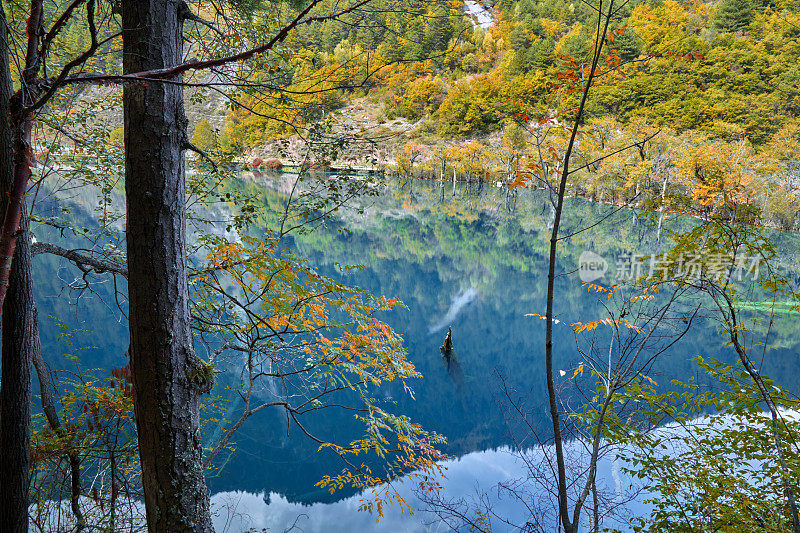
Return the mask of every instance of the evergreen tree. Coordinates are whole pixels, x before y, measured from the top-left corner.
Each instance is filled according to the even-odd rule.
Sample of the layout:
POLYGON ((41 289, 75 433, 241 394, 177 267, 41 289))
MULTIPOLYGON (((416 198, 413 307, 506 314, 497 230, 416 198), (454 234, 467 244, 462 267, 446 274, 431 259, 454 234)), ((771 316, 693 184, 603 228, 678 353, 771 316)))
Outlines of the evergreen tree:
POLYGON ((632 29, 626 29, 622 34, 618 35, 611 45, 612 48, 617 50, 621 59, 624 61, 630 61, 639 57, 642 47, 642 43, 641 41, 632 29))
POLYGON ((723 32, 735 32, 743 30, 747 28, 753 19, 754 13, 753 0, 723 0, 718 4, 715 16, 715 26, 723 32))
POLYGON ((425 42, 427 51, 442 51, 446 50, 453 32, 448 10, 441 5, 436 11, 434 15, 431 19, 425 30, 425 42))
POLYGON ((528 33, 528 34, 543 37, 546 35, 542 24, 540 19, 530 14, 525 16, 522 20, 524 26, 528 33))
POLYGON ((553 62, 555 51, 555 41, 551 38, 544 39, 541 39, 533 45, 532 45, 528 51, 526 61, 526 68, 530 70, 540 69, 544 70, 553 62))
POLYGON ((423 61, 427 56, 426 33, 423 21, 418 16, 411 19, 406 27, 405 35, 408 40, 405 52, 405 60, 423 61))
POLYGON ((509 42, 513 50, 523 53, 527 49, 529 42, 528 36, 522 24, 517 24, 509 35, 509 42))

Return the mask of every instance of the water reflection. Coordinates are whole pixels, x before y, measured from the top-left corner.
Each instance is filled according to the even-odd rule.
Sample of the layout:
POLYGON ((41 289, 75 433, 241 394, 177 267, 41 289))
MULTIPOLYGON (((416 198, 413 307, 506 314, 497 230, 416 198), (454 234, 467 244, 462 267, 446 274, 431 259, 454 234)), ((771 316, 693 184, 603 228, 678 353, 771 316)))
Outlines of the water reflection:
MULTIPOLYGON (((452 194, 442 195, 438 183, 410 182, 388 188, 364 206, 364 214, 349 210, 314 232, 289 239, 285 245, 307 257, 325 273, 338 276, 335 264, 361 264, 364 269, 343 275, 348 282, 405 302, 408 308, 381 317, 403 336, 408 355, 425 378, 414 383, 415 400, 403 395, 400 387, 375 392, 394 410, 447 437, 447 452, 462 458, 454 462, 449 482, 453 491, 474 489, 475 476, 498 477, 513 470, 516 464, 504 451, 487 451, 511 444, 510 433, 495 399, 500 375, 526 394, 545 438, 547 434, 546 387, 542 366, 544 323, 524 315, 543 312, 549 228, 553 211, 544 191, 520 190, 511 198, 504 189, 459 183, 452 194), (452 328, 453 347, 448 357, 439 350, 446 328, 452 328)), ((303 509, 335 514, 371 527, 373 517, 345 513, 357 507, 357 496, 338 502, 348 492, 332 495, 314 486, 323 475, 340 471, 343 465, 333 454, 324 454, 275 411, 263 410, 247 422, 236 435, 234 452, 220 456, 219 469, 208 478, 212 491, 239 494, 253 516, 270 516, 264 509, 297 517, 303 509), (270 506, 251 495, 274 490, 270 506), (292 502, 318 503, 309 508, 292 502)), ((556 312, 566 322, 597 318, 600 298, 586 293, 574 271, 580 254, 587 249, 604 256, 657 252, 660 223, 622 211, 591 230, 565 239, 559 249, 556 312)), ((111 288, 100 284, 73 309, 57 297, 63 290, 49 274, 61 266, 72 268, 54 257, 36 258, 40 317, 59 316, 69 328, 89 330, 81 365, 105 368, 122 366, 128 339, 123 317, 109 325, 108 309, 101 297, 113 302, 111 288)), ((658 383, 697 375, 691 356, 725 356, 727 349, 714 324, 702 323, 658 362, 649 375, 658 383)), ((797 323, 789 319, 773 324, 769 342, 778 349, 769 352, 764 362, 764 373, 789 377, 800 373, 795 342, 797 323)), ((234 184, 279 212, 287 180, 267 174, 234 184)), ((570 202, 564 228, 565 235, 603 217, 612 208, 577 199, 570 202)), ((560 327, 555 335, 555 364, 558 369, 574 368, 579 359, 572 330, 560 327)), ((346 413, 336 417, 327 415, 312 422, 312 428, 346 441, 353 420, 346 413)), ((44 353, 63 354, 58 324, 46 320, 42 330, 44 353)), ((794 261, 800 242, 793 234, 780 234, 779 250, 788 265, 794 261)), ((206 425, 206 443, 223 429, 224 420, 206 425)), ((274 225, 276 218, 265 215, 260 229, 274 225)), ((234 412, 238 407, 236 396, 224 406, 234 412)), ((47 242, 47 228, 39 228, 36 236, 47 242)), ((687 224, 674 219, 669 224, 687 224)), ((224 385, 216 393, 224 395, 224 385)))
MULTIPOLYGON (((308 533, 365 532, 432 532, 457 530, 470 531, 440 507, 438 513, 433 512, 434 507, 422 500, 410 480, 399 480, 395 486, 414 511, 413 516, 397 505, 386 506, 379 522, 373 514, 358 511, 362 501, 374 498, 374 490, 330 503, 305 504, 291 500, 277 493, 256 493, 237 491, 218 493, 211 498, 215 512, 215 528, 218 533, 237 533, 252 528, 258 531, 292 531, 308 533)), ((558 503, 545 491, 530 495, 530 465, 542 460, 542 450, 534 449, 521 453, 505 448, 470 453, 446 463, 447 469, 437 501, 452 508, 453 512, 474 515, 474 508, 492 508, 492 532, 519 531, 515 525, 524 525, 529 518, 527 504, 555 510, 558 503), (519 501, 519 497, 532 498, 525 504, 519 501)), ((621 517, 604 522, 603 527, 618 527, 627 532, 627 517, 641 514, 647 509, 638 490, 639 484, 624 474, 620 462, 606 457, 598 465, 598 485, 607 487, 619 501, 626 501, 626 510, 621 517)), ((567 449, 575 454, 579 448, 573 445, 567 449)), ((555 520, 555 514, 551 513, 546 519, 555 520)), ((553 532, 558 527, 553 520, 553 532)))
POLYGON ((457 353, 453 345, 452 336, 452 328, 448 328, 448 332, 442 345, 439 349, 444 366, 453 383, 455 384, 459 393, 463 392, 462 388, 464 384, 464 376, 457 353))
POLYGON ((473 287, 471 287, 466 290, 461 292, 456 296, 452 300, 450 307, 445 315, 434 324, 429 327, 428 331, 432 334, 443 329, 453 322, 464 307, 472 303, 478 297, 478 291, 473 287))

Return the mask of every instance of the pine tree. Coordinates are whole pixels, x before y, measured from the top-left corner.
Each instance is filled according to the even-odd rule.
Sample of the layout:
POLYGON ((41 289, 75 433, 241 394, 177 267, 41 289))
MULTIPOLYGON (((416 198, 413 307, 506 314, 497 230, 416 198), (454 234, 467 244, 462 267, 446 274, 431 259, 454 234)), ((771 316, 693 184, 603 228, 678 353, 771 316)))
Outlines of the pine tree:
POLYGON ((717 7, 715 25, 718 29, 724 32, 735 32, 743 30, 747 28, 753 19, 754 13, 754 8, 752 0, 722 0, 717 7))

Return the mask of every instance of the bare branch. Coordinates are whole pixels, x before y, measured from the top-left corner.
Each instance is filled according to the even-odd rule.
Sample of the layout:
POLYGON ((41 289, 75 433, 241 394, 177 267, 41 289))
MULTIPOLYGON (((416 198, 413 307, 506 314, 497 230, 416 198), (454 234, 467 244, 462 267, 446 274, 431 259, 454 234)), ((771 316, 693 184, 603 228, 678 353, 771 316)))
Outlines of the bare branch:
POLYGON ((128 274, 128 270, 126 265, 117 261, 97 258, 73 250, 69 250, 53 244, 48 243, 36 242, 31 245, 31 252, 33 256, 45 253, 61 256, 75 263, 84 272, 93 270, 97 273, 105 273, 105 272, 122 275, 127 278, 128 274))

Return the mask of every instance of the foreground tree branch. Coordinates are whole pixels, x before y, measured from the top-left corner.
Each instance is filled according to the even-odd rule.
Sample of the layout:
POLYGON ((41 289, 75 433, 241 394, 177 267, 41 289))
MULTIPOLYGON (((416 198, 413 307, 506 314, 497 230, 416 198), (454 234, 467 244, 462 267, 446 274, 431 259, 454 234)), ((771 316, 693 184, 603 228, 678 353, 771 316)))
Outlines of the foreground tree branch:
POLYGON ((550 241, 549 253, 545 320, 546 324, 545 352, 546 364, 546 375, 551 418, 553 427, 558 485, 559 517, 566 533, 578 532, 578 524, 580 517, 580 505, 576 505, 575 514, 570 517, 562 432, 558 402, 553 371, 553 329, 555 289, 555 272, 560 224, 563 211, 567 180, 570 174, 569 168, 570 160, 581 123, 589 93, 604 46, 613 9, 614 1, 610 0, 604 11, 602 0, 598 9, 598 27, 590 70, 583 89, 579 106, 565 154, 557 193, 553 225, 550 241))
POLYGON ((107 259, 97 258, 90 255, 73 250, 66 249, 57 245, 49 243, 38 242, 31 244, 31 254, 34 256, 41 254, 50 254, 62 257, 71 261, 84 272, 93 271, 97 273, 109 273, 122 275, 127 278, 128 274, 128 270, 126 265, 117 261, 107 259))
POLYGON ((52 386, 50 380, 50 372, 42 355, 38 332, 38 314, 34 307, 33 318, 34 316, 33 327, 35 328, 34 343, 32 354, 32 362, 37 374, 39 385, 41 406, 49 427, 65 443, 70 469, 70 508, 75 518, 75 532, 82 531, 86 526, 86 520, 80 506, 81 484, 80 468, 81 463, 78 451, 72 443, 59 417, 56 409, 52 386))

